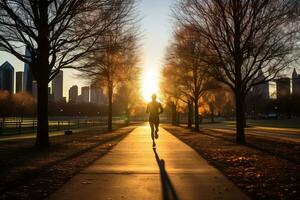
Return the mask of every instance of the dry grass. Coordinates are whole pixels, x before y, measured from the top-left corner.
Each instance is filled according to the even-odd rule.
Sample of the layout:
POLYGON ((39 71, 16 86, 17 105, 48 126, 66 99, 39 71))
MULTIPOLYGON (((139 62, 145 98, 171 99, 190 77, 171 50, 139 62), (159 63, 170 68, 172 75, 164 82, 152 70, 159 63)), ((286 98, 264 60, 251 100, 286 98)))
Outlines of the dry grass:
POLYGON ((130 132, 132 131, 134 127, 122 128, 112 132, 106 132, 104 129, 100 130, 92 130, 65 136, 55 137, 51 138, 51 147, 48 149, 37 149, 33 147, 34 141, 32 139, 9 142, 0 142, 0 156, 1 160, 0 171, 0 199, 43 199, 56 190, 74 175, 97 159, 104 155, 108 151, 130 132))
POLYGON ((193 148, 211 164, 221 171, 238 186, 245 192, 254 199, 299 199, 300 191, 300 175, 299 154, 300 148, 299 144, 287 143, 280 141, 268 140, 262 141, 262 139, 248 136, 248 145, 237 145, 234 141, 234 137, 212 132, 205 131, 201 133, 197 133, 182 127, 163 126, 169 131, 184 142, 193 148))

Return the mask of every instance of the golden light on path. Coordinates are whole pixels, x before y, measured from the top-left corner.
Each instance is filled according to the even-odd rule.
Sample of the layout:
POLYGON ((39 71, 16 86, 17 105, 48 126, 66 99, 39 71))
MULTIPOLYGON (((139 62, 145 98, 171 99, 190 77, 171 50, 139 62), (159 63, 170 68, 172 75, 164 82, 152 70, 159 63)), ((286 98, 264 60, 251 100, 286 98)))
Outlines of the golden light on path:
POLYGON ((149 102, 151 101, 151 96, 154 92, 155 93, 159 96, 159 90, 160 74, 160 70, 158 70, 154 68, 145 68, 142 73, 141 80, 141 94, 144 100, 144 101, 149 102))

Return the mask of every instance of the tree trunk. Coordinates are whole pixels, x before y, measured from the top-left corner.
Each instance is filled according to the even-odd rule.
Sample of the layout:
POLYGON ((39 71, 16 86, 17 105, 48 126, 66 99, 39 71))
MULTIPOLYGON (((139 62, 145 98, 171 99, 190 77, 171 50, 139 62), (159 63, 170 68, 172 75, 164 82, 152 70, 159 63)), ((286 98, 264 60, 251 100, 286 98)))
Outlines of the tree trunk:
POLYGON ((38 96, 37 115, 37 131, 36 146, 41 147, 48 147, 49 145, 48 126, 48 81, 46 80, 37 83, 38 89, 38 96))
POLYGON ((171 104, 172 116, 172 125, 177 125, 177 121, 176 123, 177 119, 177 116, 176 107, 174 103, 171 104))
POLYGON ((190 101, 188 104, 188 128, 192 128, 192 111, 193 113, 192 108, 192 104, 190 101))
POLYGON ((38 98, 37 121, 38 119, 37 126, 37 131, 36 146, 45 147, 49 146, 48 125, 48 83, 51 70, 49 67, 49 60, 50 44, 49 39, 48 10, 48 1, 39 1, 39 6, 40 18, 38 26, 38 54, 36 59, 37 63, 31 64, 32 71, 34 75, 37 82, 38 92, 38 98))
POLYGON ((245 143, 244 127, 245 119, 245 108, 244 104, 245 104, 243 96, 240 92, 236 92, 235 96, 236 100, 236 142, 241 144, 245 143))
POLYGON ((113 94, 113 90, 112 83, 109 83, 108 90, 108 125, 107 129, 108 131, 112 131, 112 108, 113 100, 112 102, 113 94))
POLYGON ((199 118, 198 103, 198 99, 196 98, 194 102, 195 108, 194 107, 195 121, 195 131, 199 132, 199 118))

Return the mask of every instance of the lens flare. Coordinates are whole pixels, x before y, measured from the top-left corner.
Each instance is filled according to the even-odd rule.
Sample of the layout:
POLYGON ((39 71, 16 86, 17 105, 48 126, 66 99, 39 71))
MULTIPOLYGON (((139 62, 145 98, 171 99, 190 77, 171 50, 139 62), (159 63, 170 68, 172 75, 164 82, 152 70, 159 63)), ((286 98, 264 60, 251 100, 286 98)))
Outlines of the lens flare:
POLYGON ((141 83, 141 94, 144 100, 144 101, 148 102, 151 101, 151 96, 154 92, 155 93, 159 96, 159 88, 160 72, 159 70, 155 70, 154 68, 149 69, 147 68, 142 72, 141 83))

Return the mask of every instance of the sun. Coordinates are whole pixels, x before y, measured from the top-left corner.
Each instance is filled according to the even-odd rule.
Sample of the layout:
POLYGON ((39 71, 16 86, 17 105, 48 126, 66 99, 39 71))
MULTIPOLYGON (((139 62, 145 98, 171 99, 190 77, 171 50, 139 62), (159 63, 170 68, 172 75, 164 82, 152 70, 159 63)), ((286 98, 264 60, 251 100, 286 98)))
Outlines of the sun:
POLYGON ((143 70, 141 78, 141 94, 144 100, 145 101, 147 102, 151 101, 151 96, 153 93, 157 93, 155 94, 159 95, 159 88, 160 72, 156 70, 151 68, 151 69, 148 68, 143 70))

